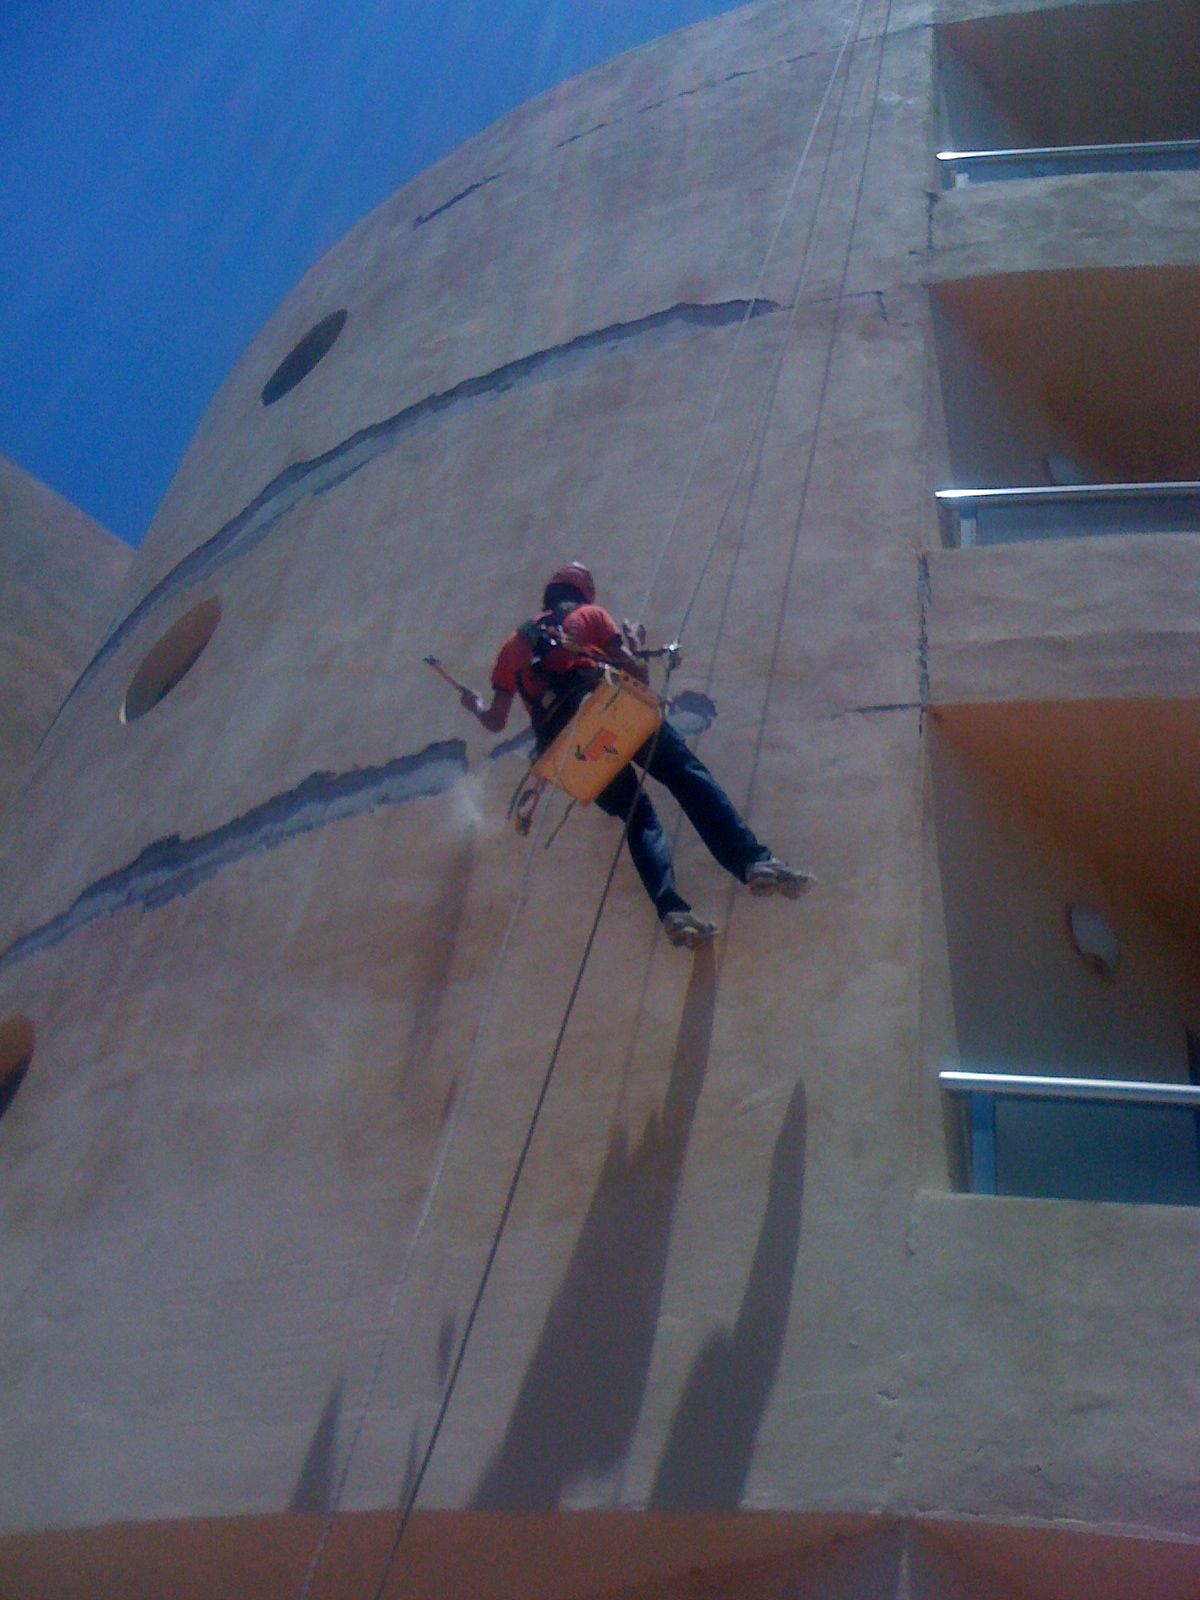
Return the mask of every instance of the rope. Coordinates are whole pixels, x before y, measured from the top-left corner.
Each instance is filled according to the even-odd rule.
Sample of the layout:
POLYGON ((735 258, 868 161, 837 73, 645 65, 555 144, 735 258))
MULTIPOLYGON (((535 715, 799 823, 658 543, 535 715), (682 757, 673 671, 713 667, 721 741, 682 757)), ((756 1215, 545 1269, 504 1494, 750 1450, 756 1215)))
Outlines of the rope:
POLYGON ((835 299, 837 308, 833 317, 821 377, 817 407, 802 480, 800 499, 781 590, 781 596, 766 677, 766 689, 747 786, 746 813, 752 811, 776 668, 781 646, 788 595, 791 587, 811 482, 818 436, 827 401, 835 347, 841 324, 843 297, 859 219, 878 107, 879 91, 893 0, 885 0, 868 126, 835 299))
POLYGON ((372 1366, 360 1400, 353 1429, 331 1503, 326 1513, 299 1592, 299 1600, 309 1600, 312 1585, 345 1496, 349 1475, 378 1381, 402 1294, 436 1199, 455 1137, 470 1096, 478 1068, 486 1026, 494 1009, 500 978, 516 924, 525 901, 536 848, 547 819, 544 813, 536 828, 531 830, 512 908, 491 969, 479 1017, 468 1054, 463 1084, 442 1130, 422 1204, 411 1233, 390 1296, 372 1366))
MULTIPOLYGON (((442 1432, 475 1325, 503 1239, 574 1010, 638 801, 641 797, 661 732, 661 722, 651 741, 646 766, 642 769, 633 801, 612 857, 546 1068, 506 1193, 451 1369, 448 1374, 430 1435, 403 1505, 400 1518, 372 1600, 381 1600, 442 1432)), ((662 699, 667 699, 674 662, 669 657, 665 668, 662 699)))
MULTIPOLYGON (((758 450, 739 530, 737 553, 741 551, 749 511, 757 485, 770 417, 811 263, 816 233, 816 224, 824 197, 833 154, 833 141, 831 137, 806 239, 801 265, 792 293, 787 321, 754 428, 748 436, 733 482, 674 636, 680 638, 688 623, 718 547, 751 453, 757 442, 758 450)), ((851 44, 858 40, 868 0, 859 0, 837 57, 804 152, 805 160, 812 147, 819 122, 829 101, 838 72, 851 44)), ((849 69, 842 76, 841 89, 833 122, 835 130, 841 121, 850 75, 849 69)), ((724 377, 733 367, 731 358, 724 377)), ((798 175, 789 194, 794 194, 798 175)), ((723 626, 725 610, 723 606, 721 620, 723 626)), ((726 597, 732 586, 732 574, 726 597)))
MULTIPOLYGON (((490 1020, 511 938, 526 897, 535 851, 549 816, 548 808, 530 832, 516 896, 492 967, 467 1061, 463 1086, 444 1125, 423 1200, 391 1292, 370 1375, 365 1386, 335 1492, 325 1516, 301 1586, 298 1600, 308 1600, 313 1582, 345 1495, 352 1465, 379 1378, 404 1287, 433 1208, 459 1124, 464 1113, 476 1075, 486 1023, 490 1020)), ((555 778, 560 778, 567 755, 565 749, 555 778)), ((581 708, 577 708, 567 729, 575 727, 581 708)), ((542 847, 547 849, 559 829, 542 847)))
MULTIPOLYGON (((422 1459, 414 1475, 372 1600, 380 1600, 400 1549, 441 1434, 528 1159, 603 916, 634 811, 644 789, 647 773, 643 767, 630 811, 614 851, 478 1283, 422 1459)), ((500 974, 525 896, 535 847, 546 819, 531 833, 517 895, 494 963, 472 1043, 464 1085, 440 1140, 430 1181, 392 1292, 382 1333, 337 1487, 304 1579, 299 1600, 308 1600, 313 1580, 343 1500, 351 1466, 376 1387, 401 1294, 438 1192, 457 1127, 474 1081, 485 1026, 494 1007, 500 974)), ((860 28, 867 0, 860 1, 840 46, 761 263, 753 290, 740 322, 647 587, 645 610, 676 532, 751 317, 844 60, 860 28)), ((714 555, 760 428, 758 423, 749 438, 704 562, 675 635, 681 638, 714 555)), ((762 443, 811 257, 815 212, 784 336, 760 413, 762 443)), ((662 696, 667 701, 675 657, 667 657, 662 696)), ((660 734, 655 732, 645 766, 649 767, 660 734)), ((845 91, 844 83, 836 120, 840 120, 845 91)), ((758 473, 757 463, 750 491, 752 496, 758 473)), ((818 205, 826 184, 823 176, 818 205)))
POLYGON ((686 473, 676 507, 647 584, 640 615, 645 614, 668 551, 674 539, 694 477, 701 461, 727 385, 739 352, 746 327, 761 296, 764 281, 844 58, 859 28, 866 0, 859 0, 858 8, 848 27, 833 65, 807 137, 801 151, 745 310, 738 324, 729 355, 686 473))

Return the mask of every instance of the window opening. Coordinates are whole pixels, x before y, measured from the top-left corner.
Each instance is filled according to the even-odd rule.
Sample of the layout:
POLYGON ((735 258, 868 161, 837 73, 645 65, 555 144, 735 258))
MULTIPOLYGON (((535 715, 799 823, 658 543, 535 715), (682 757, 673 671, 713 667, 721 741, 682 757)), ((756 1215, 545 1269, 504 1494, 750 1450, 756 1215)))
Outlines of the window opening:
POLYGON ((264 406, 270 406, 283 397, 298 385, 328 353, 344 328, 348 315, 347 309, 339 309, 324 318, 308 331, 281 362, 262 390, 261 397, 264 406))
POLYGON ((144 715, 173 691, 192 668, 208 644, 221 618, 221 606, 217 597, 210 597, 192 608, 162 636, 143 659, 128 686, 120 713, 122 722, 129 723, 144 715))

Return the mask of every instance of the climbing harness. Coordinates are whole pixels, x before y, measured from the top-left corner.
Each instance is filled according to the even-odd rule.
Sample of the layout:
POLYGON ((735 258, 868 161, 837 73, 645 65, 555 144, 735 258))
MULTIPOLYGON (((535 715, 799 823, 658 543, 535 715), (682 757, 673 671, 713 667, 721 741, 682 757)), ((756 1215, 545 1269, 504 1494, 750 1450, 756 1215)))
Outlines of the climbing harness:
POLYGON ((513 821, 515 830, 519 836, 526 837, 530 833, 536 811, 545 787, 544 779, 531 784, 527 782, 528 774, 524 774, 519 782, 510 801, 507 813, 508 819, 513 821))
MULTIPOLYGON (((594 683, 569 685, 543 718, 539 746, 514 790, 506 813, 519 835, 526 836, 547 784, 562 790, 572 802, 544 846, 552 844, 576 803, 588 805, 620 774, 647 740, 657 733, 670 704, 627 673, 610 664, 596 670, 594 683), (559 705, 572 712, 569 720, 550 738, 549 733, 561 719, 559 705)), ((666 659, 670 676, 679 660, 679 641, 664 646, 631 652, 641 660, 666 659)))

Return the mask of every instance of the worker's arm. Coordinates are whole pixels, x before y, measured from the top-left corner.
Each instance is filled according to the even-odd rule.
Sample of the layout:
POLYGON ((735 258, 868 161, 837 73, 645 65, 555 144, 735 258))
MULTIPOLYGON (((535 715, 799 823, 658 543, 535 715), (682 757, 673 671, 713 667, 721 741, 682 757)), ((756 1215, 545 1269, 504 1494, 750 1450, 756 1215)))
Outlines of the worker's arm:
POLYGON ((494 687, 491 704, 486 705, 474 691, 464 687, 459 698, 464 708, 476 717, 486 730, 493 733, 501 731, 506 726, 514 696, 509 692, 494 687))

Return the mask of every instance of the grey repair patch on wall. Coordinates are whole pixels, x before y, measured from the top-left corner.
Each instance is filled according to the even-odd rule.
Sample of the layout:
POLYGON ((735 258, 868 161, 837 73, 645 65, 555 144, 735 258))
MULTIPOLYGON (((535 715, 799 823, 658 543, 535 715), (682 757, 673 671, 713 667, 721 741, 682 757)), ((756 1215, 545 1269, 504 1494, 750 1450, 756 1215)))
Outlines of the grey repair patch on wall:
POLYGON ((570 375, 632 343, 646 343, 695 329, 720 329, 785 309, 773 301, 738 299, 710 304, 681 303, 636 319, 603 327, 522 357, 423 398, 380 421, 364 427, 321 455, 292 465, 277 475, 244 509, 174 566, 111 631, 69 692, 56 717, 153 610, 185 588, 209 578, 215 570, 256 546, 304 499, 331 490, 397 444, 410 431, 503 394, 570 375))
POLYGON ((716 703, 707 695, 699 691, 683 690, 671 700, 667 719, 685 739, 699 735, 710 727, 717 714, 716 703))
POLYGON ((352 769, 343 773, 314 772, 293 788, 276 795, 222 826, 191 838, 170 835, 147 846, 133 861, 89 885, 65 912, 20 937, 0 955, 0 971, 56 945, 88 923, 129 908, 154 909, 187 894, 227 866, 250 855, 267 852, 306 832, 382 807, 435 796, 450 790, 467 772, 466 748, 462 740, 441 741, 379 766, 352 769))
POLYGON ((419 228, 446 212, 487 185, 497 181, 502 177, 503 173, 495 173, 471 184, 440 205, 423 214, 417 215, 413 221, 413 228, 419 228))

